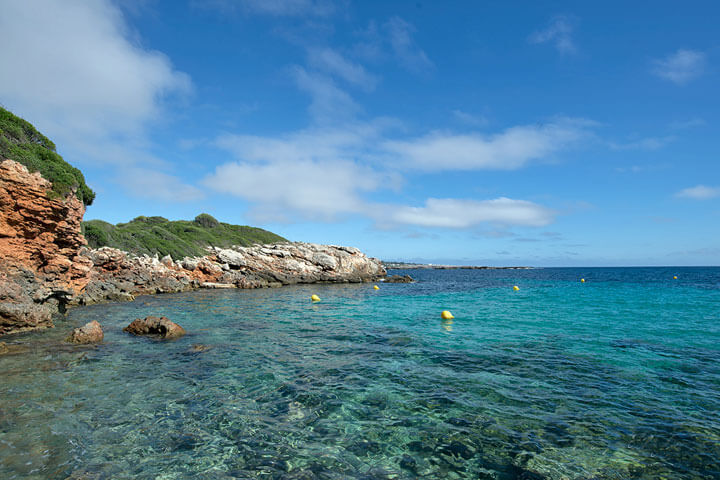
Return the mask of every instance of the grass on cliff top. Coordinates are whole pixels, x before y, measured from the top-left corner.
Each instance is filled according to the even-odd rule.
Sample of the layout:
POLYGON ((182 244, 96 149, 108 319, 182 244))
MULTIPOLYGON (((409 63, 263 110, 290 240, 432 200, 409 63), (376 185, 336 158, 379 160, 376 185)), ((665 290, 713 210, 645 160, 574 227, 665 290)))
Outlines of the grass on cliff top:
POLYGON ((77 197, 86 205, 90 205, 95 197, 95 193, 86 185, 84 177, 80 171, 69 164, 57 153, 54 143, 37 131, 33 125, 0 106, 0 158, 13 160, 27 167, 30 172, 38 172, 53 184, 51 195, 64 197, 75 188, 77 197))
POLYGON ((140 216, 127 223, 122 223, 115 225, 99 220, 83 221, 83 232, 91 248, 106 246, 117 248, 138 255, 146 254, 151 255, 157 254, 161 256, 169 255, 176 260, 187 256, 191 257, 206 255, 205 247, 210 246, 224 248, 235 245, 248 246, 259 243, 266 244, 286 241, 283 237, 259 228, 221 223, 208 214, 200 214, 192 221, 172 221, 158 216, 150 217, 140 216))

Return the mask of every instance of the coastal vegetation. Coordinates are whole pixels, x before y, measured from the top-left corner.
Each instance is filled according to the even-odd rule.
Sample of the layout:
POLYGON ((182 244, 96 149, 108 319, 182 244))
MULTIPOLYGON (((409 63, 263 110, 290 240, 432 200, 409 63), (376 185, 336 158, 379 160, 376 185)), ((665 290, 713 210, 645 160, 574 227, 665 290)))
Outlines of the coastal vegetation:
POLYGON ((76 195, 86 206, 92 204, 96 194, 86 184, 82 172, 69 164, 56 152, 55 144, 37 130, 33 125, 0 106, 0 158, 13 160, 27 167, 30 172, 39 172, 46 179, 53 183, 50 195, 56 197, 64 197, 74 190, 76 195))
POLYGON ((160 216, 138 217, 127 223, 111 224, 101 220, 92 220, 83 222, 83 232, 91 248, 107 246, 116 248, 139 255, 145 254, 152 255, 157 254, 161 256, 169 255, 174 259, 205 255, 207 247, 227 248, 234 245, 249 246, 255 244, 266 244, 287 241, 283 237, 259 228, 235 225, 220 222, 210 215, 203 212, 192 221, 172 221, 160 216))

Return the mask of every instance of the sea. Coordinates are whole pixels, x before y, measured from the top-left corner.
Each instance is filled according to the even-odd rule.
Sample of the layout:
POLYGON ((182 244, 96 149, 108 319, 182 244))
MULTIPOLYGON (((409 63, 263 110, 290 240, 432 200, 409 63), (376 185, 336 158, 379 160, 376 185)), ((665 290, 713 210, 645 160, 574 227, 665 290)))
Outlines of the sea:
POLYGON ((415 284, 304 285, 254 290, 218 290, 139 297, 135 302, 106 304, 72 309, 54 329, 2 338, 10 347, 27 349, 26 353, 0 355, 0 479, 497 479, 720 479, 720 268, 659 267, 655 268, 543 268, 524 270, 396 270, 392 274, 411 274, 415 284), (135 318, 163 314, 184 327, 189 334, 173 342, 132 336, 121 330, 135 318), (69 329, 97 319, 106 331, 103 345, 82 347, 61 344, 69 329), (441 311, 449 310, 455 319, 441 320, 441 311))

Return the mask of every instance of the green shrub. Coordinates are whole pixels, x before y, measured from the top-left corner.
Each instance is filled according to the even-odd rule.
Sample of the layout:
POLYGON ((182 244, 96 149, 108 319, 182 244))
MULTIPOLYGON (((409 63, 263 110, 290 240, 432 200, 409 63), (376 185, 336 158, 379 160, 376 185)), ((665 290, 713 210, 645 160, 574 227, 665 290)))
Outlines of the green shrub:
POLYGON ((195 217, 194 222, 202 227, 207 228, 213 228, 219 226, 219 221, 210 215, 205 213, 203 213, 195 217))
POLYGON ((176 260, 188 256, 201 256, 207 254, 206 247, 210 246, 223 248, 235 245, 249 246, 255 244, 267 244, 285 241, 285 239, 271 232, 255 227, 232 225, 220 222, 208 214, 200 214, 192 221, 170 221, 162 217, 150 217, 140 216, 127 223, 112 224, 99 220, 91 220, 83 223, 85 235, 90 247, 95 248, 106 246, 117 248, 139 255, 143 254, 164 256, 169 255, 176 260))
POLYGON ((30 172, 38 172, 53 184, 51 193, 55 196, 64 197, 75 188, 77 197, 86 205, 91 205, 96 195, 86 184, 83 174, 77 169, 68 164, 56 151, 55 144, 35 129, 30 123, 6 110, 0 106, 0 157, 13 160, 26 166, 30 172))

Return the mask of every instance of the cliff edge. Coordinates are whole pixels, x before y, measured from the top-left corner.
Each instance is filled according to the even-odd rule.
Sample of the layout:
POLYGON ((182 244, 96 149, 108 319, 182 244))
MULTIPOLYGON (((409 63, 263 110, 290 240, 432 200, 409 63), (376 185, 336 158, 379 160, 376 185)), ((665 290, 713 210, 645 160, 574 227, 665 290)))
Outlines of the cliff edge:
POLYGON ((81 292, 87 284, 92 263, 88 258, 78 254, 86 242, 81 232, 81 222, 86 207, 72 190, 64 197, 52 194, 52 184, 38 173, 30 173, 24 165, 11 160, 5 160, 0 163, 0 334, 47 327, 52 325, 52 313, 64 311, 64 305, 81 292))

